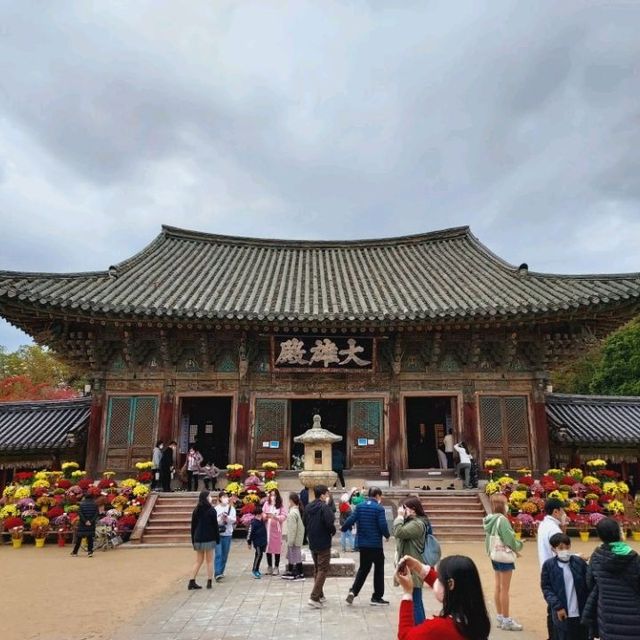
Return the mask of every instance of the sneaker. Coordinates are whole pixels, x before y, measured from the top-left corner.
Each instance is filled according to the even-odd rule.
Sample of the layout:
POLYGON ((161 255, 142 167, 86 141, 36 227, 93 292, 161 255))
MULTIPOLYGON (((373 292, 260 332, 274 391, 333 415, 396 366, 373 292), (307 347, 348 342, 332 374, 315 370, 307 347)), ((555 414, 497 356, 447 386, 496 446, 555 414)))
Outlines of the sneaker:
POLYGON ((77 552, 73 553, 75 552, 71 552, 70 555, 70 556, 74 557, 78 557, 78 553, 77 552))
POLYGON ((322 607, 322 603, 319 601, 314 600, 310 598, 308 601, 308 605, 313 608, 317 609, 321 609, 322 607))
POLYGON ((254 577, 254 578, 259 579, 263 576, 262 575, 259 571, 255 570, 257 571, 253 571, 252 573, 254 577))
POLYGON ((346 599, 347 604, 352 605, 355 597, 355 594, 351 591, 350 591, 346 599))
POLYGON ((302 574, 298 574, 293 577, 293 580, 298 581, 303 581, 305 580, 305 576, 302 574))
POLYGON ((265 575, 271 575, 273 574, 273 570, 272 567, 268 567, 265 572, 265 575))
POLYGON ((89 558, 93 557, 93 552, 89 552, 88 555, 89 558))
POLYGON ((294 574, 289 572, 284 572, 286 573, 282 574, 281 579, 288 580, 293 580, 295 579, 295 575, 294 574))
POLYGON ((523 630, 523 625, 519 624, 514 620, 510 618, 504 618, 501 627, 502 630, 519 631, 523 630))
POLYGON ((278 576, 279 574, 279 568, 277 567, 273 569, 272 575, 274 576, 278 576))
POLYGON ((222 582, 224 575, 220 574, 222 575, 215 576, 215 581, 218 583, 222 582))
POLYGON ((325 604, 327 601, 326 597, 325 596, 321 596, 319 600, 321 604, 325 604))
POLYGON ((382 598, 371 598, 370 605, 372 606, 376 606, 389 605, 389 601, 387 601, 382 598))

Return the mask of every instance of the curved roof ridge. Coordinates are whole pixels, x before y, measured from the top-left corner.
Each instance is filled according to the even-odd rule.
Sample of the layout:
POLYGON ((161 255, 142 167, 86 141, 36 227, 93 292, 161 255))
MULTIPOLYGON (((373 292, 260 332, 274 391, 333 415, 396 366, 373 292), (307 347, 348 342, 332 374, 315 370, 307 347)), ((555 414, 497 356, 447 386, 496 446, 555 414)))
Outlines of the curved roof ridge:
POLYGON ((595 401, 618 402, 630 402, 640 404, 640 396, 623 396, 601 395, 553 393, 550 393, 545 396, 552 401, 556 400, 561 401, 582 401, 586 402, 595 401))
POLYGON ((347 240, 321 240, 281 239, 248 237, 217 234, 179 228, 168 225, 162 225, 162 235, 185 239, 235 244, 289 248, 329 248, 334 247, 341 248, 372 246, 380 247, 389 245, 408 244, 471 236, 470 226, 460 226, 416 234, 412 234, 401 236, 347 240))

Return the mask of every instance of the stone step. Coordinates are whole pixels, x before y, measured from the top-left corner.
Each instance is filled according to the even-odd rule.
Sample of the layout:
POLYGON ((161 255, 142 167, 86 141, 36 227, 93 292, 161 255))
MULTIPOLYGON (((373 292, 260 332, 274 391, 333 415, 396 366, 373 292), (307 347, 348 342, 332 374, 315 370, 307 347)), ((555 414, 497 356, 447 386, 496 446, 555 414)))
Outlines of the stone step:
POLYGON ((148 524, 145 529, 145 536, 147 533, 166 532, 182 532, 186 531, 190 536, 190 522, 186 527, 184 523, 178 523, 173 522, 169 523, 161 523, 157 524, 153 523, 148 524))
POLYGON ((153 513, 149 520, 147 524, 173 523, 173 522, 188 523, 192 522, 190 516, 185 517, 173 516, 166 516, 162 514, 157 514, 153 513))
POLYGON ((178 543, 190 545, 191 543, 190 535, 183 536, 172 534, 148 534, 144 533, 142 540, 142 544, 162 544, 171 543, 178 544, 178 543))

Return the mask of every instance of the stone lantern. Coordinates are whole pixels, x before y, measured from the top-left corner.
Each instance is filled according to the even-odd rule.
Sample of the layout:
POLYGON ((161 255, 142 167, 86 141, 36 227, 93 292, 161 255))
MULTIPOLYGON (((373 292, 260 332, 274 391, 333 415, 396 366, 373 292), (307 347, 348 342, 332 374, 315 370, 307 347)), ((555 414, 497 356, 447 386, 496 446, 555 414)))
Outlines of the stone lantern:
POLYGON ((321 484, 331 487, 336 483, 337 475, 332 469, 332 444, 342 440, 342 436, 337 435, 321 427, 321 416, 316 414, 313 418, 313 426, 303 434, 294 438, 294 441, 304 445, 304 471, 299 473, 299 478, 302 484, 310 490, 315 486, 321 484))

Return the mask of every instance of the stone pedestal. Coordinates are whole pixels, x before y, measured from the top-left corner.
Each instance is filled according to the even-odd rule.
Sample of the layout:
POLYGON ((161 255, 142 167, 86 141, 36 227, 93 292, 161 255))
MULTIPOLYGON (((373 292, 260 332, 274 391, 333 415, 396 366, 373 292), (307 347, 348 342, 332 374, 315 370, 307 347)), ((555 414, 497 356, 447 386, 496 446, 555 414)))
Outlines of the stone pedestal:
POLYGON ((336 483, 337 475, 332 469, 332 444, 342 440, 342 436, 336 435, 321 427, 321 416, 316 414, 313 418, 313 426, 303 434, 294 438, 295 442, 304 444, 304 470, 299 475, 300 482, 311 491, 316 485, 325 485, 330 488, 336 483))

